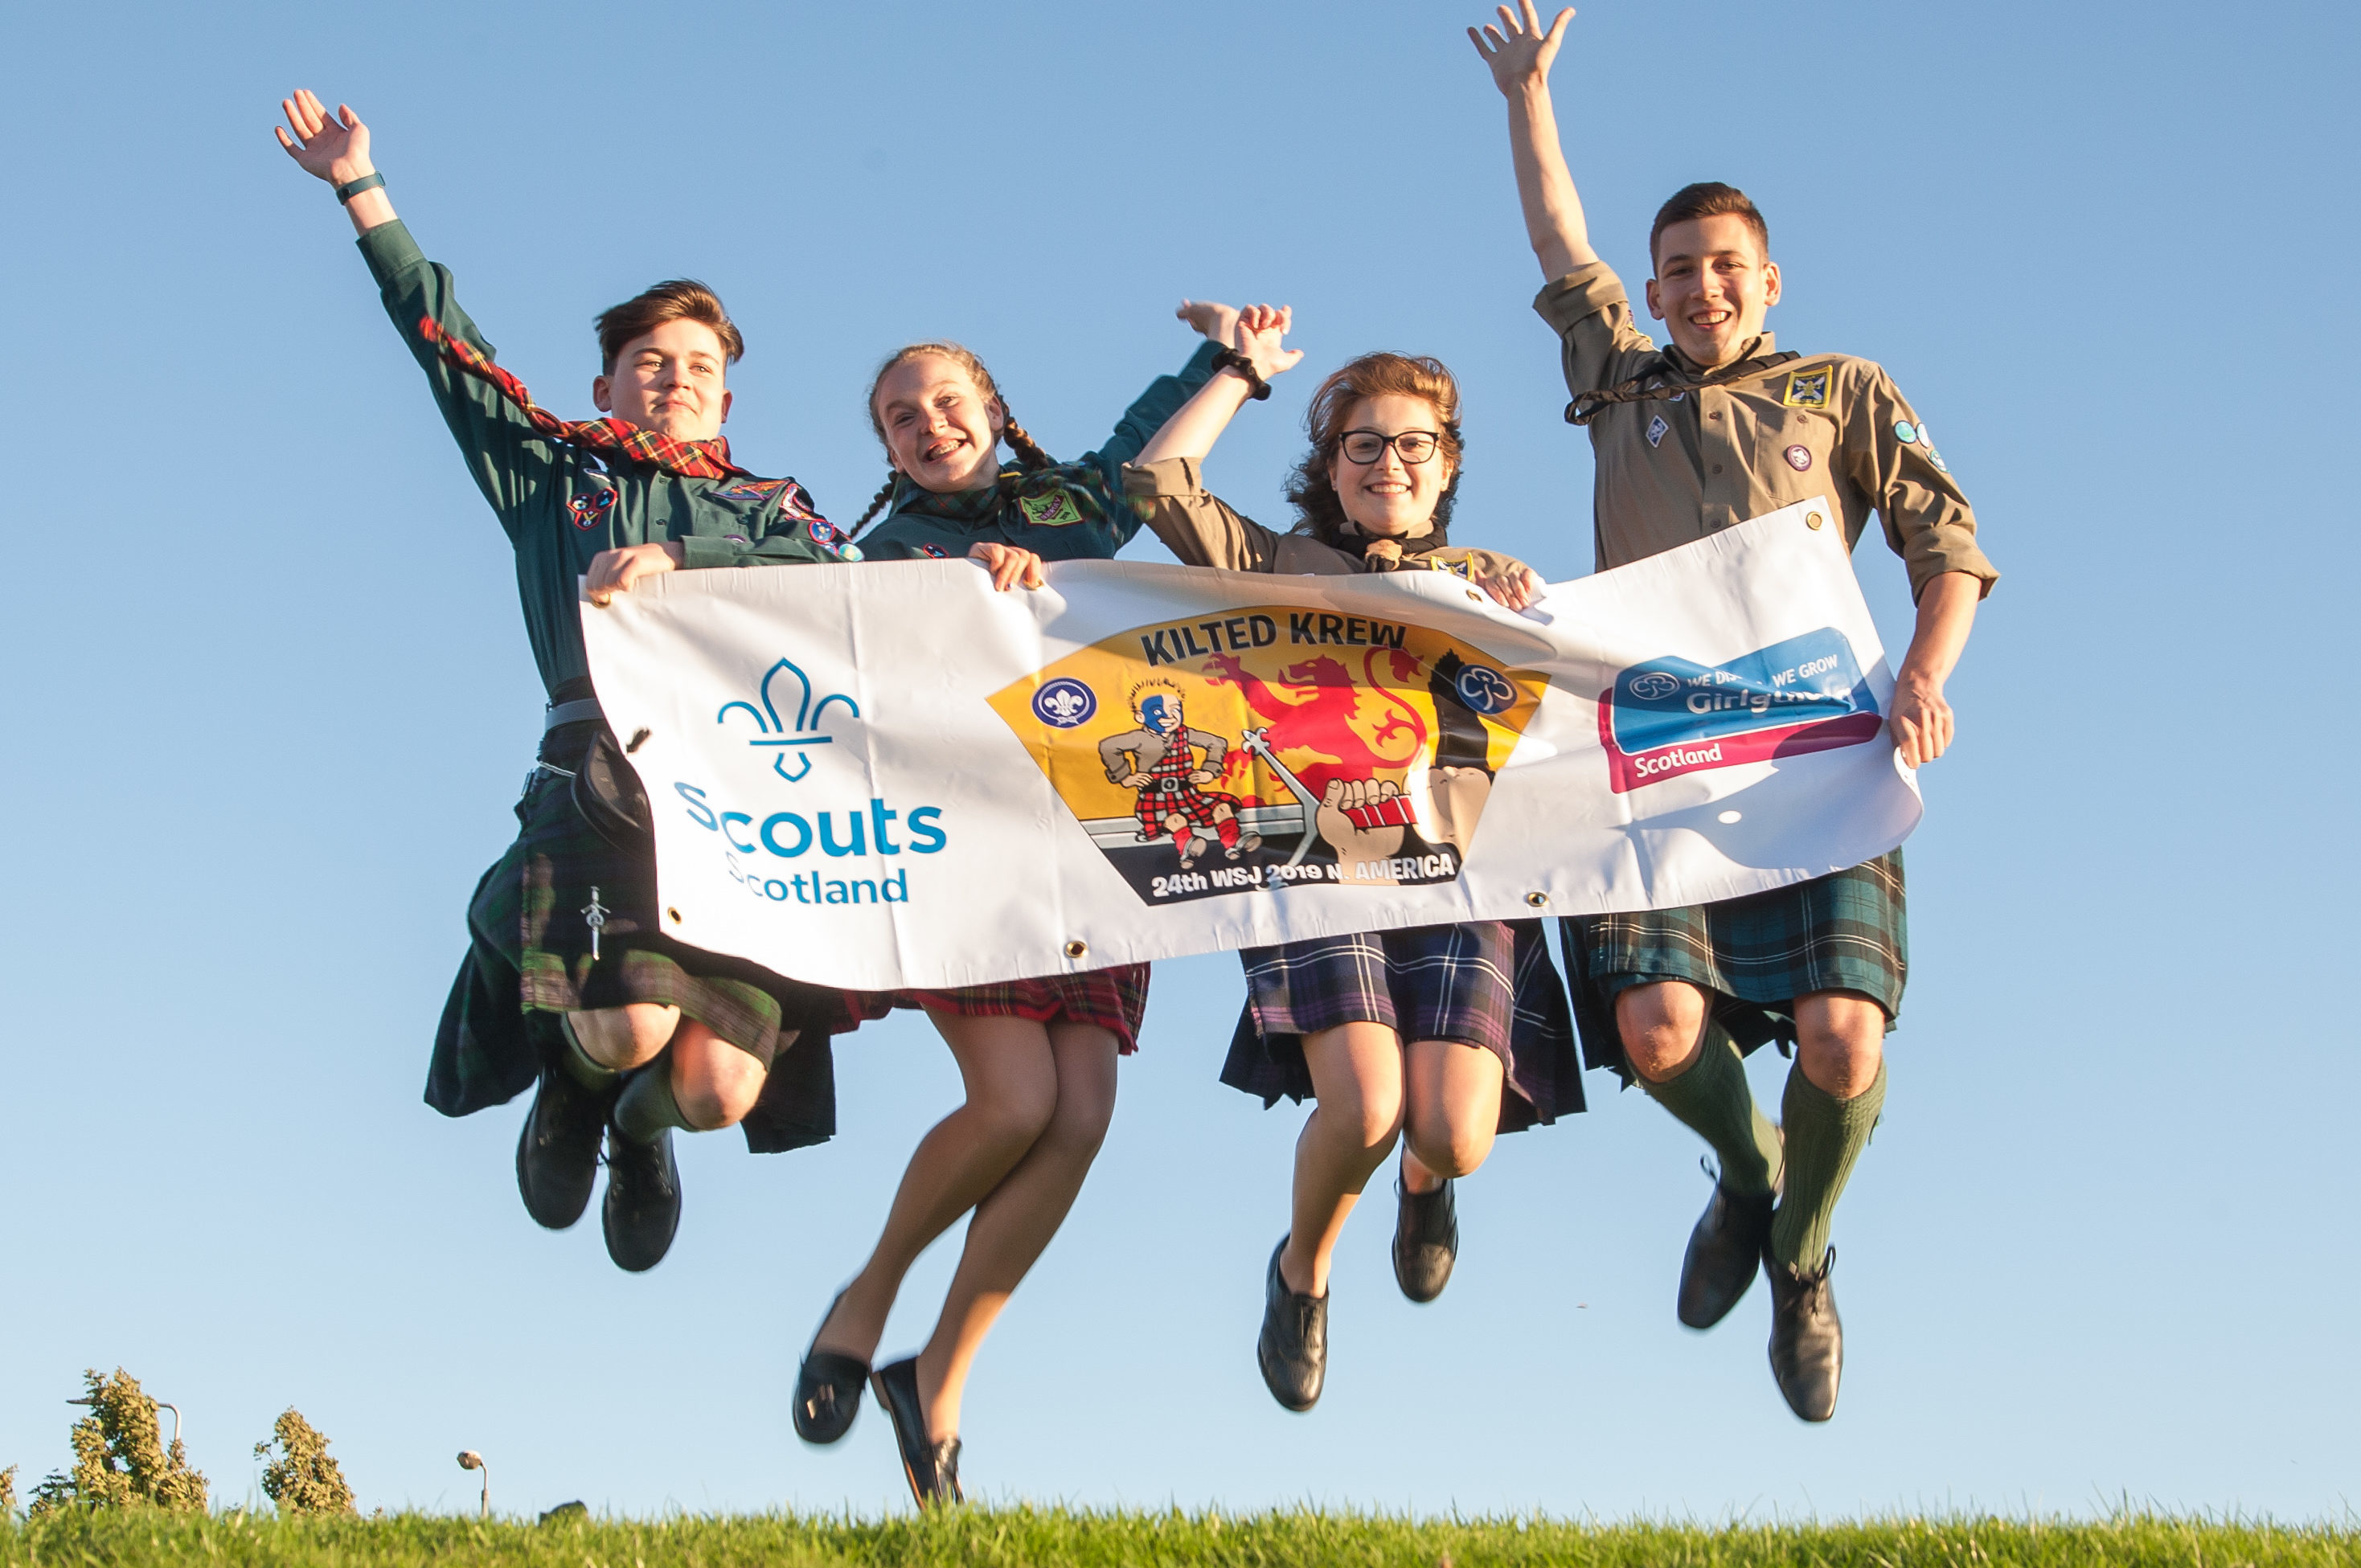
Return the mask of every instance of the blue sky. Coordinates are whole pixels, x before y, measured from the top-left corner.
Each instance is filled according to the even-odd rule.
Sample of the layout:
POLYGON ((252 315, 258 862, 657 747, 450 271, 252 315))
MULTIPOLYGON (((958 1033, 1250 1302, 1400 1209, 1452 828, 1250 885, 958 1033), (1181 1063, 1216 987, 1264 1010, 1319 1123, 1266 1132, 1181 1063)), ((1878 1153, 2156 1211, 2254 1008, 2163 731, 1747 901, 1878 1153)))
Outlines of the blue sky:
MULTIPOLYGON (((1270 521, 1316 372, 1372 346, 1439 354, 1466 386, 1468 453, 1458 532, 1566 577, 1589 570, 1589 454, 1570 427, 1508 172, 1501 104, 1461 32, 1475 5, 765 6, 461 5, 18 7, 0 122, 9 355, 0 411, 23 447, 1 502, 15 586, 0 622, 8 1018, 9 1351, 0 1358, 0 1464, 58 1467, 81 1367, 126 1365, 186 1412, 192 1456, 233 1502, 254 1485, 250 1447, 290 1403, 328 1431, 366 1506, 472 1507, 456 1450, 485 1452, 500 1508, 906 1507, 887 1423, 873 1409, 835 1450, 799 1446, 785 1405, 812 1322, 871 1241, 911 1144, 958 1094, 947 1052, 906 1015, 840 1048, 840 1137, 818 1151, 752 1159, 732 1134, 685 1144, 686 1223, 672 1258, 645 1278, 612 1270, 591 1226, 542 1234, 514 1197, 515 1108, 445 1123, 418 1099, 472 883, 506 840, 540 706, 505 549, 379 308, 335 204, 270 142, 277 99, 302 83, 367 116, 397 205, 518 373, 560 411, 586 411, 594 311, 684 271, 720 287, 750 339, 730 432, 741 456, 854 515, 884 471, 860 404, 868 372, 898 342, 948 334, 974 346, 1053 452, 1090 447, 1140 384, 1187 354, 1180 296, 1291 302, 1309 364, 1240 419, 1210 468, 1215 488, 1270 521)), ((1297 1123, 1213 1081, 1241 992, 1232 959, 1166 964, 1093 1182, 985 1351, 965 1405, 970 1490, 1000 1499, 1701 1516, 2159 1506, 2341 1517, 2356 1471, 2352 1021, 2354 732, 2337 696, 2356 521, 2340 377, 2356 351, 2348 7, 1598 4, 1575 23, 1555 96, 1600 250, 1636 282, 1655 203, 1691 179, 1730 180, 1763 204, 1785 277, 1781 344, 1878 357, 1936 426, 2004 575, 1951 692, 1961 727, 1909 850, 1915 963, 1885 1117, 1837 1224, 1849 1366, 1839 1419, 1807 1430, 1785 1414, 1763 1365, 1764 1292, 1704 1337, 1672 1318, 1680 1245, 1707 1190, 1690 1135, 1594 1074, 1591 1114, 1510 1139, 1462 1190, 1463 1261, 1436 1306, 1403 1302, 1387 1267, 1389 1196, 1369 1202, 1339 1253, 1328 1394, 1309 1418, 1271 1404, 1250 1353, 1297 1123)), ((887 1351, 922 1339, 950 1266, 945 1243, 912 1276, 887 1351)), ((1894 648, 1909 624, 1902 571, 1871 540, 1861 575, 1894 648)))

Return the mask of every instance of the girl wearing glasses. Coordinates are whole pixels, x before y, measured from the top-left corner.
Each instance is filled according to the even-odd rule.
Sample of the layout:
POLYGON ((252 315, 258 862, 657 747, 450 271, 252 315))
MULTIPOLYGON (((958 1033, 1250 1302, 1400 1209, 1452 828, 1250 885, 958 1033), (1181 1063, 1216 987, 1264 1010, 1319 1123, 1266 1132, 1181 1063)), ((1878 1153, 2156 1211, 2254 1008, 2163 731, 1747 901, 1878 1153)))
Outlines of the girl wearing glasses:
MULTIPOLYGON (((1290 1230, 1270 1258, 1257 1359, 1271 1394, 1290 1409, 1309 1410, 1323 1387, 1330 1256, 1361 1190, 1404 1133, 1393 1257, 1399 1286, 1412 1301, 1432 1301, 1446 1285, 1458 1246, 1452 1182, 1482 1164, 1498 1132, 1519 1130, 1584 1108, 1566 998, 1536 921, 1490 921, 1304 940, 1241 952, 1249 991, 1222 1080, 1265 1101, 1316 1099, 1297 1144, 1290 1230)), ((1439 361, 1389 353, 1366 354, 1334 371, 1314 393, 1306 419, 1312 444, 1284 491, 1299 520, 1284 533, 1256 523, 1202 488, 1199 465, 1237 411, 1302 356, 1282 346, 1291 313, 1258 305, 1240 313, 1219 369, 1125 469, 1126 489, 1147 525, 1185 563, 1237 571, 1324 575, 1436 567, 1467 577, 1511 609, 1532 603, 1540 579, 1513 557, 1450 544, 1447 534, 1461 456, 1458 389, 1439 361)), ((1445 743, 1444 751, 1473 766, 1438 766, 1422 822, 1452 819, 1452 795, 1479 797, 1490 786, 1479 750, 1472 759, 1445 743)), ((1319 816, 1331 843, 1354 831, 1345 810, 1378 786, 1332 780, 1319 816)), ((1227 308, 1184 302, 1179 314, 1205 331, 1227 308)))

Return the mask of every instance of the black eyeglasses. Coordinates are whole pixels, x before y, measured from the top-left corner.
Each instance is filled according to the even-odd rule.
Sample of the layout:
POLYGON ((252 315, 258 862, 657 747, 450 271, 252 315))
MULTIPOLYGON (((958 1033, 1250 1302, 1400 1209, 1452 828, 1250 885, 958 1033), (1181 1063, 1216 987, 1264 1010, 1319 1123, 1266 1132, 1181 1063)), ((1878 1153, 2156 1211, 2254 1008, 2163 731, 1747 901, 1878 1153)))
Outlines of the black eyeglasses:
POLYGON ((1429 461, 1435 454, 1439 445, 1438 433, 1424 431, 1407 431, 1389 435, 1372 430, 1360 429, 1345 432, 1340 445, 1345 457, 1357 465, 1370 465, 1379 460, 1389 446, 1392 447, 1405 465, 1417 465, 1429 461))

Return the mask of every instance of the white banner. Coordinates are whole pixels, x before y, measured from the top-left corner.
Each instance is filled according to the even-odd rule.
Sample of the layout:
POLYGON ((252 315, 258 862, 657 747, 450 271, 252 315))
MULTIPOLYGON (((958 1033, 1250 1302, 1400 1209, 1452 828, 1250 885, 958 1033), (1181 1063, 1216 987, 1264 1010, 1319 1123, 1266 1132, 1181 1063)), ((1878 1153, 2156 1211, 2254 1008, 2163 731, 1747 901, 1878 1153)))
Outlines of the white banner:
POLYGON ((1893 684, 1830 507, 1813 499, 1643 562, 1553 587, 1538 609, 1518 616, 1442 571, 1331 577, 1246 575, 1126 562, 1055 564, 1044 590, 997 592, 964 560, 667 573, 582 614, 596 688, 653 803, 661 907, 673 936, 810 981, 865 989, 950 987, 1376 928, 1688 905, 1756 892, 1856 864, 1898 845, 1918 822, 1922 803, 1883 727, 1893 684))

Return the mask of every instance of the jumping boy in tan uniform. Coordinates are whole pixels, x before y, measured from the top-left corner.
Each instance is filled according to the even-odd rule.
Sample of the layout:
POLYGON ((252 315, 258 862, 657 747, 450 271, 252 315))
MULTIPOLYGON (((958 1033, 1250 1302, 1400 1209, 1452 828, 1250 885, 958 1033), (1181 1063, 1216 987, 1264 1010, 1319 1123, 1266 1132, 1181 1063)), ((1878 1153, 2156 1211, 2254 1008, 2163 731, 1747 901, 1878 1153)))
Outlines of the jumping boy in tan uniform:
MULTIPOLYGON (((1954 730, 1942 686, 1964 648, 1978 602, 1998 576, 1976 545, 1974 515, 1918 418, 1879 365, 1851 356, 1780 353, 1763 323, 1782 286, 1760 212, 1729 185, 1691 184, 1664 203, 1653 226, 1646 303, 1673 341, 1662 350, 1636 329, 1624 287, 1594 250, 1555 126, 1546 78, 1574 12, 1562 12, 1544 33, 1532 0, 1521 10, 1470 35, 1508 101, 1511 149, 1527 231, 1548 282, 1534 304, 1562 340, 1571 422, 1588 427, 1596 455, 1595 543, 1598 568, 1618 567, 1814 495, 1834 502, 1850 547, 1874 510, 1909 572, 1917 627, 1897 676, 1889 724, 1904 762, 1916 768, 1943 754, 1954 730)), ((1883 1036, 1897 1014, 1907 963, 1900 851, 1845 872, 1722 904, 1566 922, 1576 1018, 1592 1064, 1614 1066, 1707 1140, 1721 1162, 1716 1190, 1687 1246, 1677 1299, 1680 1321, 1700 1330, 1718 1322, 1746 1291, 1759 1259, 1773 1292, 1773 1372, 1793 1411, 1808 1421, 1833 1415, 1841 1367, 1841 1332, 1830 1288, 1832 1210, 1884 1102, 1883 1036), (1741 1054, 1773 1038, 1795 1049, 1778 1129, 1753 1104, 1741 1054)))

